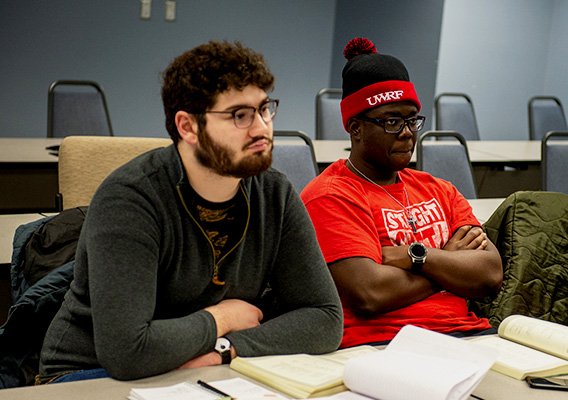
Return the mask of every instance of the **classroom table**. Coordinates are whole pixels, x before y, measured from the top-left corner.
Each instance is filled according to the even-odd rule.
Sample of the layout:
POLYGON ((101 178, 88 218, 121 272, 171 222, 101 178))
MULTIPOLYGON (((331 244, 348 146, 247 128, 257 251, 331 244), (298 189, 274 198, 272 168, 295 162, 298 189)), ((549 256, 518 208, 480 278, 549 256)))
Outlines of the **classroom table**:
MULTIPOLYGON (((57 169, 57 157, 54 152, 45 148, 60 144, 61 138, 0 138, 0 210, 0 214, 39 212, 52 212, 56 210, 55 197, 58 192, 57 169)), ((504 197, 518 190, 541 190, 540 158, 540 141, 467 141, 479 198, 504 197)), ((313 144, 317 162, 321 171, 334 162, 349 157, 350 140, 314 140, 313 144)), ((411 168, 415 162, 415 153, 411 162, 411 168)))
MULTIPOLYGON (((125 400, 132 387, 154 387, 167 386, 187 381, 195 382, 199 379, 208 382, 239 377, 249 380, 272 391, 280 394, 286 398, 290 397, 259 382, 252 380, 233 370, 226 365, 207 367, 184 370, 175 370, 158 376, 132 381, 120 381, 109 378, 96 379, 88 381, 74 382, 0 390, 0 400, 77 400, 97 400, 101 399, 110 400, 125 400)), ((567 398, 568 393, 556 391, 532 389, 524 382, 506 376, 490 370, 474 391, 472 399, 497 400, 558 400, 567 398)))
POLYGON ((520 140, 502 141, 481 141, 467 141, 468 150, 474 154, 477 160, 482 161, 484 157, 483 154, 487 155, 486 160, 495 160, 513 163, 517 162, 522 163, 540 163, 541 159, 541 141, 520 140))
MULTIPOLYGON (((517 141, 481 141, 476 140, 467 142, 470 160, 473 164, 478 163, 540 163, 541 159, 541 145, 540 141, 529 141, 525 140, 517 141)), ((317 161, 321 165, 330 164, 339 159, 348 158, 350 150, 351 144, 349 140, 314 140, 313 143, 317 161)), ((416 153, 415 151, 410 162, 416 162, 416 153)))
POLYGON ((4 214, 0 215, 0 265, 10 263, 12 252, 12 244, 15 232, 18 226, 37 220, 43 217, 43 215, 39 213, 28 213, 26 214, 4 214))
MULTIPOLYGON (((541 141, 529 141, 525 140, 517 141, 467 141, 472 163, 485 162, 541 162, 541 141)), ((61 138, 0 138, 0 163, 57 163, 57 157, 53 155, 54 151, 46 150, 47 147, 61 144, 61 138)), ((349 140, 312 140, 318 164, 330 164, 339 159, 348 157, 351 144, 349 140)), ((415 162, 415 153, 411 160, 415 162)))
POLYGON ((46 148, 60 144, 62 138, 0 138, 0 213, 22 213, 46 211, 56 211, 55 198, 58 190, 57 152, 46 148))
POLYGON ((469 199, 468 201, 472 207, 473 213, 479 221, 482 224, 486 222, 493 213, 504 200, 504 198, 484 198, 482 199, 469 199))
MULTIPOLYGON (((541 156, 541 141, 524 141, 468 141, 468 150, 473 170, 477 194, 481 198, 488 198, 505 197, 517 191, 524 190, 541 190, 541 172, 540 168, 541 156)), ((321 172, 329 165, 339 159, 349 158, 350 140, 317 140, 313 142, 317 161, 321 172)), ((416 150, 411 159, 410 167, 414 168, 416 161, 416 150)), ((448 146, 453 142, 447 141, 448 146)))

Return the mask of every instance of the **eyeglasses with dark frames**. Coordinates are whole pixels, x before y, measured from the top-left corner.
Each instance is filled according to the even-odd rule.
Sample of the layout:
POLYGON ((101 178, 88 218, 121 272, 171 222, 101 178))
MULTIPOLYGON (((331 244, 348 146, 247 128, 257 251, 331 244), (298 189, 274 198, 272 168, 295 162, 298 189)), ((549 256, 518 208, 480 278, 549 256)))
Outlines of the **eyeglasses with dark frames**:
POLYGON ((391 117, 383 119, 377 119, 365 116, 359 116, 355 118, 373 123, 374 123, 382 127, 388 133, 397 134, 401 133, 405 125, 409 128, 411 132, 418 132, 423 128, 426 117, 418 115, 413 117, 406 118, 398 117, 391 117))
POLYGON ((275 99, 270 99, 260 105, 258 108, 250 106, 240 107, 231 111, 206 111, 205 113, 227 114, 231 114, 234 123, 237 128, 245 129, 249 127, 253 124, 255 117, 257 111, 264 122, 267 123, 271 122, 276 116, 279 100, 275 99))

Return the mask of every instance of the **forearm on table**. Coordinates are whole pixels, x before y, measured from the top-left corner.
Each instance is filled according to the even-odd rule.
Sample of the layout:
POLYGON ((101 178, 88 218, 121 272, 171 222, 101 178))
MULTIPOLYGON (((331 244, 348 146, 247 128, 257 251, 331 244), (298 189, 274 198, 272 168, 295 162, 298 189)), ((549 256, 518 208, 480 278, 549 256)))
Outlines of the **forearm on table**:
POLYGON ((340 343, 342 336, 343 319, 341 309, 334 304, 317 307, 304 307, 290 311, 268 321, 253 329, 233 332, 227 335, 235 349, 238 356, 252 356, 276 354, 288 354, 299 353, 320 354, 336 350, 340 343))
POLYGON ((95 325, 95 346, 100 364, 115 378, 127 380, 141 378, 166 372, 176 368, 190 360, 213 349, 216 337, 215 332, 215 325, 213 319, 208 313, 201 311, 186 317, 137 323, 131 319, 127 318, 131 323, 109 325, 102 321, 95 325))

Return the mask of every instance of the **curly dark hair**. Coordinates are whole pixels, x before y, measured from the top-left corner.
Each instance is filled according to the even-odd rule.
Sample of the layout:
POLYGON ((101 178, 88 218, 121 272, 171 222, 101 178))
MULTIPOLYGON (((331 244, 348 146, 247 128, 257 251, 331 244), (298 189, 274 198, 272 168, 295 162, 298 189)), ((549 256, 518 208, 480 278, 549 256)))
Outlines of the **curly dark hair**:
POLYGON ((163 73, 162 99, 166 118, 166 128, 170 136, 176 144, 181 138, 175 124, 175 114, 179 111, 185 111, 195 115, 201 129, 205 124, 204 112, 212 107, 218 95, 227 90, 234 89, 240 90, 249 85, 253 85, 265 91, 272 89, 274 84, 274 77, 268 68, 262 54, 256 52, 238 42, 233 44, 226 41, 210 41, 178 56, 163 73))

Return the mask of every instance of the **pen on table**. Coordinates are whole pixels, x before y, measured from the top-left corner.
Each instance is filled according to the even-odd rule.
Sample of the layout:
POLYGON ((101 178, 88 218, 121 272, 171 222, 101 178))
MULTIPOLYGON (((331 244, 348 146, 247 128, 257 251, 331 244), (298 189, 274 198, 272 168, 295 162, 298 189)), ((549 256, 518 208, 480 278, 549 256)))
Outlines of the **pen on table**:
POLYGON ((205 388, 229 399, 233 399, 231 398, 233 397, 217 389, 205 382, 201 380, 199 380, 198 379, 197 384, 205 388))

